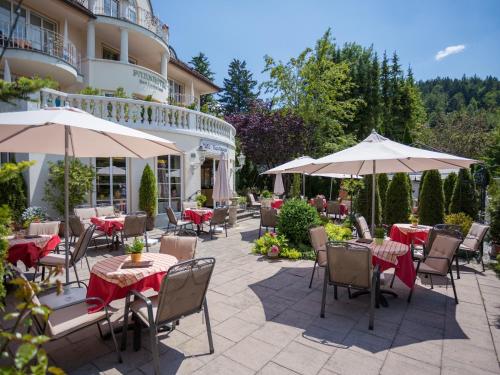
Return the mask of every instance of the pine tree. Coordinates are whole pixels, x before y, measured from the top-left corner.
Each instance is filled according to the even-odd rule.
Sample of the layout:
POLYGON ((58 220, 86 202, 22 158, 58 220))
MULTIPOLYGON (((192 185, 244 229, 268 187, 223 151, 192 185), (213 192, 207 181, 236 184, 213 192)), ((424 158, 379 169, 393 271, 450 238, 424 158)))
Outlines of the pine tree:
POLYGON ((391 117, 389 122, 390 126, 389 131, 387 131, 387 136, 392 139, 399 142, 403 141, 404 127, 402 116, 403 108, 407 104, 403 92, 403 75, 399 61, 399 57, 394 51, 391 63, 389 92, 390 98, 390 115, 391 117))
POLYGON ((386 215, 386 224, 391 225, 395 223, 403 223, 408 221, 411 211, 409 203, 409 192, 410 188, 408 185, 408 180, 405 173, 396 173, 389 184, 387 191, 386 205, 385 209, 386 215))
MULTIPOLYGON (((364 186, 360 191, 358 195, 357 204, 357 210, 360 214, 364 216, 369 226, 371 226, 372 199, 372 175, 368 175, 363 177, 364 186)), ((377 184, 375 199, 375 224, 378 225, 381 223, 381 216, 382 211, 378 186, 377 184)))
POLYGON ((440 174, 438 170, 431 170, 426 173, 425 178, 422 183, 421 201, 419 203, 419 220, 420 224, 433 226, 444 222, 444 200, 443 187, 440 174))
MULTIPOLYGON (((207 78, 212 81, 214 80, 214 72, 210 68, 210 63, 207 57, 204 53, 200 52, 199 54, 195 56, 191 59, 190 63, 194 70, 201 74, 207 78)), ((216 102, 212 94, 208 94, 200 96, 200 106, 202 110, 208 112, 210 108, 214 106, 216 102)))
POLYGON ((418 204, 420 205, 421 196, 423 184, 424 178, 425 180, 425 174, 429 171, 423 171, 421 175, 419 186, 418 197, 418 204))
POLYGON ((405 175, 406 177, 409 190, 409 205, 411 210, 413 210, 413 187, 410 175, 406 173, 405 175))
POLYGON ((457 180, 457 175, 454 171, 448 175, 444 181, 443 189, 444 191, 444 200, 445 214, 449 214, 449 208, 455 185, 455 184, 457 180))
POLYGON ((383 173, 378 175, 377 183, 378 185, 379 193, 381 202, 382 214, 382 222, 386 224, 386 210, 385 212, 386 197, 387 189, 389 184, 389 180, 387 174, 383 173))
POLYGON ((387 132, 390 127, 391 117, 391 107, 390 84, 390 78, 389 63, 386 52, 384 51, 382 63, 381 68, 380 80, 381 92, 381 103, 382 107, 381 118, 381 123, 379 129, 381 134, 386 136, 389 134, 387 132))
POLYGON ((451 213, 456 213, 463 212, 474 219, 476 218, 478 209, 477 204, 477 199, 474 181, 468 169, 460 169, 454 188, 450 204, 449 211, 451 213))
POLYGON ((257 98, 258 94, 254 92, 257 83, 253 78, 252 74, 246 67, 246 62, 234 59, 230 62, 228 74, 229 78, 224 79, 223 91, 221 95, 220 102, 222 103, 225 113, 229 114, 247 112, 251 102, 257 98))

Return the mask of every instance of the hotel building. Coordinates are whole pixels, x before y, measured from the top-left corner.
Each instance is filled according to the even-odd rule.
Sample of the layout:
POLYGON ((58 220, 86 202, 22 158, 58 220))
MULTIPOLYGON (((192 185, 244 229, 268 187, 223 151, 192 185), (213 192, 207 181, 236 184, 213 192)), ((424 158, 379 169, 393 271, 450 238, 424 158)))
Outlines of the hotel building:
MULTIPOLYGON (((96 116, 144 131, 175 142, 185 153, 181 156, 163 156, 146 160, 122 158, 96 158, 83 160, 96 168, 96 178, 94 191, 88 203, 93 205, 112 204, 124 211, 138 210, 138 193, 141 176, 147 162, 156 173, 159 187, 158 206, 159 219, 164 215, 166 206, 170 206, 176 211, 181 211, 181 201, 191 199, 201 190, 211 200, 214 173, 222 152, 229 160, 230 176, 234 182, 235 164, 235 130, 232 125, 216 117, 200 112, 199 103, 202 95, 215 93, 220 90, 215 84, 180 60, 169 43, 169 27, 154 15, 150 0, 25 0, 21 7, 17 24, 9 41, 8 36, 16 17, 16 1, 0 0, 0 44, 7 47, 4 60, 8 61, 12 79, 22 76, 50 77, 59 83, 59 90, 43 89, 34 96, 34 101, 23 102, 15 106, 2 104, 1 111, 29 110, 47 106, 69 105, 88 111, 96 116), (87 86, 100 90, 100 95, 83 95, 78 93, 87 86), (115 96, 118 88, 125 93, 126 98, 115 96)), ((36 160, 36 164, 27 173, 29 205, 48 206, 42 199, 48 168, 48 161, 60 159, 56 156, 36 154, 16 154, 16 160, 36 160)))

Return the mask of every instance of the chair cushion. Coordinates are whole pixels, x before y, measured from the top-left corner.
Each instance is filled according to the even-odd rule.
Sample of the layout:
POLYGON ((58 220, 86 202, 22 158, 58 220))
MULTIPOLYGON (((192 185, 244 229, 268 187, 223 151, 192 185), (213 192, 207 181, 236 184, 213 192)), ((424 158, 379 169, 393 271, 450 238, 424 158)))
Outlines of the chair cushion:
POLYGON ((88 309, 89 305, 85 303, 78 304, 54 311, 49 315, 49 323, 46 329, 47 333, 53 338, 62 337, 83 327, 91 325, 100 321, 106 318, 106 314, 104 309, 98 312, 89 314, 88 309))
POLYGON ((188 220, 178 220, 177 223, 178 226, 182 226, 192 224, 192 221, 188 220))
POLYGON ((96 207, 95 210, 98 217, 103 216, 112 216, 115 214, 114 211, 114 207, 112 206, 104 206, 100 207, 96 207))
POLYGON ((194 258, 196 249, 197 241, 197 237, 191 237, 169 236, 163 236, 161 239, 160 249, 159 252, 163 254, 168 254, 176 257, 179 262, 190 260, 194 258))
POLYGON ((50 253, 39 260, 40 265, 53 266, 64 265, 65 263, 65 255, 63 254, 58 254, 50 253))
POLYGON ((327 264, 327 258, 326 247, 325 250, 322 250, 318 251, 318 265, 321 267, 325 267, 327 264))
POLYGON ((460 239, 452 237, 446 235, 438 234, 434 240, 425 263, 431 268, 438 271, 441 275, 446 275, 448 271, 448 265, 451 261, 461 241, 460 239), (444 259, 437 259, 432 257, 446 258, 444 259))
MULTIPOLYGON (((425 263, 420 263, 419 271, 417 272, 422 273, 434 274, 436 275, 445 276, 446 274, 447 273, 444 274, 440 271, 425 263)), ((414 262, 415 267, 416 269, 417 263, 417 262, 414 262)))
MULTIPOLYGON (((131 310, 137 314, 145 324, 149 326, 149 322, 147 306, 145 302, 144 301, 140 299, 136 299, 131 305, 131 310)), ((159 298, 156 294, 155 296, 149 297, 150 302, 151 301, 153 309, 153 321, 156 317, 159 298)))
POLYGON ((78 216, 82 221, 91 219, 93 217, 97 216, 95 208, 75 208, 74 211, 75 216, 78 216))
POLYGON ((475 252, 478 250, 475 250, 475 249, 468 246, 464 244, 461 244, 459 248, 459 250, 464 251, 471 252, 475 252))

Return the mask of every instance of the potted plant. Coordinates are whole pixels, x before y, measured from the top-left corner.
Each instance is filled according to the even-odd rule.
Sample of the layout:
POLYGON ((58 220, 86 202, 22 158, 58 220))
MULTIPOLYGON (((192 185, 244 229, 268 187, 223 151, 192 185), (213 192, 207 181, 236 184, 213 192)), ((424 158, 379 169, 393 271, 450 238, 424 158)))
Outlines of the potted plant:
POLYGON ((374 233, 374 240, 376 245, 383 245, 385 236, 385 231, 383 227, 376 227, 374 233))
POLYGON ((142 254, 144 246, 144 243, 139 238, 135 238, 132 244, 133 245, 126 245, 126 253, 130 255, 132 262, 137 263, 141 261, 142 254))
POLYGON ((413 227, 417 227, 418 225, 418 217, 416 215, 412 214, 410 216, 410 222, 413 227))
POLYGON ((146 226, 146 230, 150 231, 154 229, 155 218, 157 207, 157 187, 156 178, 153 171, 148 163, 144 169, 141 179, 139 191, 139 206, 140 210, 146 212, 147 217, 146 226))
POLYGON ((30 207, 29 207, 25 210, 24 211, 21 216, 22 224, 24 228, 28 228, 31 222, 40 222, 46 220, 46 215, 43 210, 42 208, 34 206, 30 207))
POLYGON ((270 208, 271 206, 273 194, 267 190, 263 190, 261 194, 261 206, 266 208, 270 208))
POLYGON ((195 199, 199 208, 203 207, 207 200, 207 197, 203 194, 198 194, 195 199))

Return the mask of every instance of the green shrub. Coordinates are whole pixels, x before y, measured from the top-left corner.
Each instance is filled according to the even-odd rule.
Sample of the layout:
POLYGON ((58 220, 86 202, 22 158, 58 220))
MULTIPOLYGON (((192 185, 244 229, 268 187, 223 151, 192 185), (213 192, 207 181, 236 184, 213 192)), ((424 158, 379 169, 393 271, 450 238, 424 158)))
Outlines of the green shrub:
MULTIPOLYGON (((368 175, 363 177, 363 184, 358 194, 358 198, 356 201, 357 211, 364 216, 369 226, 371 225, 372 198, 372 175, 368 175)), ((381 216, 382 211, 378 186, 377 184, 375 199, 375 224, 377 225, 381 223, 381 216)))
POLYGON ((474 181, 468 169, 460 169, 454 189, 450 204, 449 211, 451 213, 456 213, 463 212, 474 219, 477 215, 478 208, 477 205, 477 198, 474 181))
POLYGON ((490 202, 489 210, 490 216, 490 229, 489 234, 493 243, 500 244, 500 198, 498 197, 490 202))
POLYGON ((471 226, 472 226, 473 220, 471 217, 466 214, 462 212, 459 213, 451 214, 445 216, 444 222, 447 224, 453 224, 458 225, 461 227, 461 231, 464 237, 469 231, 471 226))
POLYGON ((332 241, 344 241, 348 240, 352 238, 352 232, 350 228, 341 225, 337 225, 330 222, 325 225, 325 230, 328 236, 328 239, 332 241))
POLYGON ((272 198, 272 196, 273 196, 271 192, 267 190, 263 190, 261 194, 262 197, 268 199, 268 198, 272 198))
POLYGON ((405 173, 396 173, 392 179, 387 190, 386 205, 385 211, 386 213, 386 224, 391 225, 395 223, 403 223, 407 222, 411 211, 409 203, 409 192, 410 188, 408 185, 408 181, 405 173))
POLYGON ((199 195, 196 195, 195 199, 199 207, 203 207, 207 200, 207 198, 206 196, 202 194, 197 194, 199 195))
POLYGON ((419 223, 423 225, 428 225, 433 226, 437 224, 443 223, 444 217, 444 198, 442 180, 438 170, 431 170, 426 173, 425 178, 422 184, 422 189, 421 198, 419 204, 419 223))
POLYGON ((139 190, 139 206, 140 210, 145 211, 147 216, 152 217, 156 215, 157 205, 157 187, 156 178, 152 169, 148 164, 145 165, 141 179, 139 190))
POLYGON ((301 175, 296 173, 292 175, 293 176, 291 192, 291 197, 294 198, 300 198, 301 192, 301 175))
POLYGON ((311 206, 305 201, 298 199, 291 199, 286 201, 281 208, 279 217, 278 218, 278 232, 286 236, 292 243, 297 244, 304 243, 309 244, 308 228, 312 225, 320 225, 321 223, 319 216, 315 208, 311 206))
POLYGON ((100 89, 96 88, 92 88, 91 86, 88 86, 81 90, 80 90, 79 94, 86 95, 95 95, 93 96, 101 95, 101 93, 100 89))
MULTIPOLYGON (((83 164, 79 159, 71 158, 69 166, 69 208, 71 212, 75 206, 80 205, 86 202, 92 190, 95 176, 95 171, 93 166, 83 164)), ((49 161, 49 172, 47 181, 45 185, 45 190, 44 201, 50 203, 55 210, 62 216, 65 208, 64 199, 64 161, 60 160, 55 163, 49 161)))
POLYGON ((382 222, 386 222, 386 214, 385 210, 386 200, 386 195, 389 184, 389 180, 387 174, 383 173, 378 175, 377 182, 381 202, 382 214, 382 222))
POLYGON ((444 197, 444 203, 445 213, 449 215, 449 207, 450 205, 453 192, 457 179, 457 175, 454 171, 448 175, 444 181, 443 187, 444 197))
POLYGON ((376 227, 374 231, 374 238, 383 239, 385 238, 385 229, 382 227, 376 227))
POLYGON ((413 187, 410 175, 406 173, 405 174, 407 181, 409 196, 409 206, 411 211, 413 211, 413 204, 414 206, 413 199, 413 187))
POLYGON ((0 205, 7 205, 11 210, 12 218, 15 222, 19 222, 22 212, 26 209, 27 205, 26 186, 25 181, 21 173, 17 173, 14 177, 6 181, 0 183, 0 205))
POLYGON ((418 200, 418 204, 420 204, 421 194, 422 192, 423 182, 425 178, 425 176, 428 171, 423 171, 421 175, 420 184, 419 183, 418 200))

